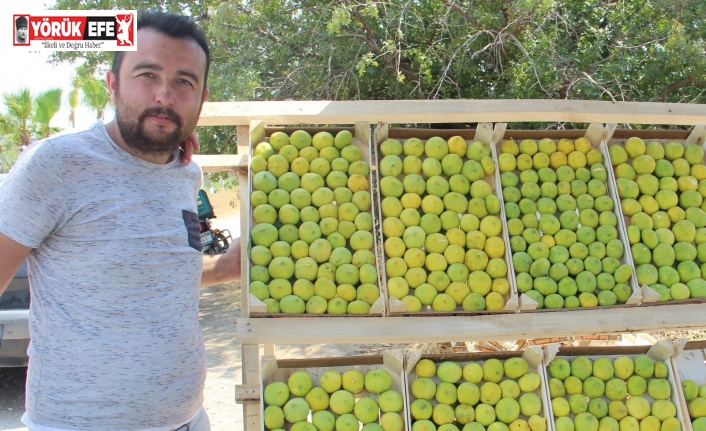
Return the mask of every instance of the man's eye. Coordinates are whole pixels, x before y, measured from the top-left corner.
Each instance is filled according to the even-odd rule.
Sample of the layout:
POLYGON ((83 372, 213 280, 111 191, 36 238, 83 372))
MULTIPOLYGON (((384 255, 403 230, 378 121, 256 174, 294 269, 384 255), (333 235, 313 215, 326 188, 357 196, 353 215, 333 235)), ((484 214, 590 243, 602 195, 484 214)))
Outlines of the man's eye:
POLYGON ((193 84, 189 81, 185 79, 179 79, 177 82, 180 84, 189 86, 193 87, 193 84))
POLYGON ((146 77, 149 78, 153 78, 154 76, 154 74, 150 72, 145 72, 140 74, 140 76, 146 77))

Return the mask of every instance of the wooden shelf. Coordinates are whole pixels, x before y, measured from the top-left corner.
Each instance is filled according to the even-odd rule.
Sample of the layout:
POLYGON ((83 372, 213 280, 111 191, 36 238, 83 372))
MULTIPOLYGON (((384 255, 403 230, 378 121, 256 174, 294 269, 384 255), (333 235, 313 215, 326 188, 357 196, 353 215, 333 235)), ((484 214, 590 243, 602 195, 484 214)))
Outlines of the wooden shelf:
POLYGON ((706 327, 705 305, 702 303, 646 306, 626 308, 612 308, 526 312, 519 313, 469 316, 371 317, 238 318, 236 322, 236 338, 243 344, 303 344, 356 343, 435 343, 441 340, 453 342, 458 341, 518 340, 570 336, 697 329, 706 327))
MULTIPOLYGON (((243 384, 238 386, 236 399, 243 405, 244 430, 252 431, 262 430, 261 406, 259 400, 261 378, 259 366, 262 344, 266 355, 274 355, 274 344, 330 344, 429 343, 467 341, 517 340, 592 335, 698 329, 706 328, 706 315, 703 303, 688 303, 622 308, 605 308, 531 312, 470 316, 360 317, 299 317, 247 318, 248 295, 243 295, 242 317, 237 320, 235 337, 242 347, 243 384)), ((328 101, 210 102, 204 104, 198 126, 237 126, 238 146, 237 155, 195 156, 205 172, 230 171, 238 172, 241 196, 246 204, 241 206, 241 251, 247 257, 248 219, 249 215, 247 162, 251 140, 257 142, 264 137, 264 125, 273 126, 304 127, 308 125, 349 125, 359 122, 401 124, 539 122, 610 123, 669 125, 706 125, 706 105, 687 104, 587 101, 575 100, 385 100, 381 101, 328 101)), ((248 259, 243 259, 243 274, 247 273, 248 259)), ((673 139, 670 131, 664 131, 673 139)))

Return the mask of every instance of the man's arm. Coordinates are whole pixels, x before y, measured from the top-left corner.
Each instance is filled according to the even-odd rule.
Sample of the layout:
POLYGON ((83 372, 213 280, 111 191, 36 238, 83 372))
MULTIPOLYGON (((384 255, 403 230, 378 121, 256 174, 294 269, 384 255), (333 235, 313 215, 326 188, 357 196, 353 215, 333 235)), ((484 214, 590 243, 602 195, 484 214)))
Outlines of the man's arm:
POLYGON ((241 276, 241 255, 240 238, 235 238, 231 243, 226 253, 214 256, 204 255, 203 260, 203 269, 201 281, 201 287, 206 287, 211 285, 240 280, 241 276))
POLYGON ((31 248, 23 245, 0 233, 0 294, 2 294, 14 276, 25 258, 29 255, 31 248))

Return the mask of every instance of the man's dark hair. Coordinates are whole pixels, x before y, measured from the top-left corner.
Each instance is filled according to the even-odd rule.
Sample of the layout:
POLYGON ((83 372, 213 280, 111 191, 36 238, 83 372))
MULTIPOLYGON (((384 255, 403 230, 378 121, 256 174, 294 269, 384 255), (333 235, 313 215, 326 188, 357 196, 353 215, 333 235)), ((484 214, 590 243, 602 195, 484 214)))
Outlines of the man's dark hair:
MULTIPOLYGON (((206 66, 204 78, 204 88, 205 90, 210 66, 210 52, 205 34, 191 19, 186 16, 162 12, 146 11, 142 11, 138 13, 137 22, 137 30, 150 28, 173 38, 186 38, 195 40, 206 54, 206 66)), ((124 54, 122 51, 115 51, 111 70, 118 82, 119 78, 119 71, 124 54)))

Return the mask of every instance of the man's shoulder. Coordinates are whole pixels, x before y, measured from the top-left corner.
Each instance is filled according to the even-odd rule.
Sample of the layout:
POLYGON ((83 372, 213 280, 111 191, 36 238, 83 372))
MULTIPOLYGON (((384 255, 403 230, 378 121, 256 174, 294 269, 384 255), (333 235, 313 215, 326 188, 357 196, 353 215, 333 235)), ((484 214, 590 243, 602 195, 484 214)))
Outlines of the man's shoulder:
POLYGON ((66 129, 44 139, 43 141, 50 142, 61 145, 71 145, 86 140, 106 140, 107 136, 105 129, 101 122, 97 122, 86 128, 82 129, 66 129))
POLYGON ((23 153, 31 154, 36 153, 41 153, 47 151, 57 155, 67 152, 74 153, 86 147, 86 142, 97 142, 106 139, 103 127, 101 123, 96 123, 84 129, 68 129, 57 133, 46 138, 35 141, 28 146, 23 153))

